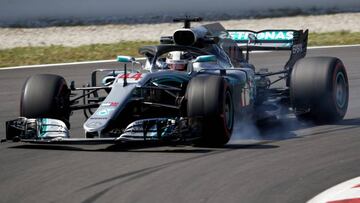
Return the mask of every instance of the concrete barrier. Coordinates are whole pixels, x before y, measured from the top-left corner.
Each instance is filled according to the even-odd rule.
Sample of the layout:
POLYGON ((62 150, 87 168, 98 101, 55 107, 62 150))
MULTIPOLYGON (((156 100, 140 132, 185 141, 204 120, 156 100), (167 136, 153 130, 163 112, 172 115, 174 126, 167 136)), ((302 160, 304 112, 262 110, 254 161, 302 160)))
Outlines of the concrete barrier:
POLYGON ((100 0, 7 0, 0 0, 0 25, 8 25, 21 24, 31 22, 49 22, 58 20, 64 23, 74 21, 110 21, 123 20, 128 21, 140 19, 151 22, 151 20, 158 21, 169 18, 173 16, 186 15, 192 15, 209 17, 224 18, 233 16, 240 17, 258 15, 268 15, 295 14, 298 12, 305 12, 342 11, 360 11, 360 0, 271 0, 199 0, 195 1, 191 0, 178 0, 176 1, 168 0, 100 0))

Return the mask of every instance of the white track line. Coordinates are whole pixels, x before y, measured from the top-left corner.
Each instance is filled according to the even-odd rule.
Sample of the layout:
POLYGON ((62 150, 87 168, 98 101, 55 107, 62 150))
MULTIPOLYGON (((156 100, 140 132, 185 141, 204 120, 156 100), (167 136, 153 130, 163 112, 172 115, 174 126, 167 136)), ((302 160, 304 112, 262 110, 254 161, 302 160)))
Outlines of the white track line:
POLYGON ((308 47, 308 49, 317 49, 332 48, 343 48, 352 47, 356 47, 360 46, 360 44, 354 44, 352 45, 337 45, 321 46, 316 46, 308 47))
POLYGON ((74 65, 87 64, 105 63, 112 62, 116 62, 116 60, 99 60, 97 61, 90 61, 76 62, 64 63, 46 64, 32 65, 18 66, 10 67, 0 68, 0 71, 3 70, 22 69, 33 68, 49 67, 66 66, 74 65))
MULTIPOLYGON (((8 67, 0 68, 0 71, 3 70, 22 69, 33 68, 49 67, 68 66, 73 65, 90 64, 103 63, 116 62, 116 60, 99 60, 95 61, 90 61, 76 62, 66 63, 48 64, 30 65, 20 66, 8 67)), ((324 46, 320 46, 308 47, 308 49, 318 49, 337 48, 355 47, 359 47, 360 45, 360 44, 356 44, 352 45, 342 45, 324 46)), ((261 51, 257 52, 253 52, 255 53, 259 53, 270 52, 270 51, 261 51)), ((139 59, 145 59, 143 58, 136 58, 139 59)))

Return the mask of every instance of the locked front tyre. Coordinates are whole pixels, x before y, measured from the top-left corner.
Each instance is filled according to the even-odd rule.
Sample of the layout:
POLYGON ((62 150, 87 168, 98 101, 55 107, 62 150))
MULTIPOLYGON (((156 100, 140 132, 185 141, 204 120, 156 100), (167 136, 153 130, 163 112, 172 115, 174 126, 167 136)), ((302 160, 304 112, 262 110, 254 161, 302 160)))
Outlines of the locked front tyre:
POLYGON ((345 115, 347 110, 349 97, 349 88, 348 79, 344 65, 340 59, 333 57, 312 57, 301 59, 295 64, 291 74, 290 85, 290 98, 292 107, 294 110, 296 115, 300 120, 313 122, 321 124, 324 123, 332 123, 341 120, 345 115))
POLYGON ((222 146, 229 141, 233 129, 234 121, 234 108, 231 91, 227 82, 223 77, 214 75, 200 75, 193 78, 189 83, 186 94, 187 98, 187 113, 189 120, 190 127, 195 131, 195 133, 200 135, 200 139, 195 144, 199 146, 215 147, 222 146))

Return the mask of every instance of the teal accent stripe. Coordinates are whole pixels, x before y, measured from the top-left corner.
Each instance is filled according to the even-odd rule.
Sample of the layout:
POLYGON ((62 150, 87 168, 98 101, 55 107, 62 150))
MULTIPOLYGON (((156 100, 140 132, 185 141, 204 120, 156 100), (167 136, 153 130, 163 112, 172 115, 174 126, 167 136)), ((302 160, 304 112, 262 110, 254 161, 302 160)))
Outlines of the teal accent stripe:
POLYGON ((43 124, 48 122, 46 121, 49 119, 43 118, 45 119, 41 119, 41 123, 40 134, 40 138, 43 138, 45 134, 47 131, 48 126, 43 124))

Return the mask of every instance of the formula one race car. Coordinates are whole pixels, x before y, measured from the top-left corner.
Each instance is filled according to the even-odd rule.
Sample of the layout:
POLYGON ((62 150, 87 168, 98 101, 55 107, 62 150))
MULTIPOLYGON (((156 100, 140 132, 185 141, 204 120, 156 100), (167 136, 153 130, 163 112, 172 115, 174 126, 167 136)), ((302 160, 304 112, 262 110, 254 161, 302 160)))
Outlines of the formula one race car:
POLYGON ((347 111, 349 92, 346 70, 341 60, 333 57, 316 57, 306 58, 308 30, 264 30, 260 31, 240 30, 225 30, 218 22, 190 28, 190 22, 200 21, 200 18, 182 18, 174 21, 184 23, 184 27, 175 31, 173 36, 161 37, 161 45, 141 47, 138 52, 146 57, 142 62, 128 56, 118 56, 117 61, 123 65, 123 69, 106 70, 102 69, 94 71, 91 76, 91 85, 77 89, 73 82, 69 87, 62 76, 45 74, 30 76, 22 89, 20 118, 6 122, 6 138, 10 140, 37 143, 117 143, 137 141, 176 142, 187 142, 205 146, 220 146, 226 144, 229 140, 236 120, 252 119, 254 122, 278 116, 282 113, 294 113, 300 120, 325 123, 341 120, 347 111), (290 50, 290 57, 283 69, 273 73, 263 69, 256 70, 249 62, 249 52, 259 50, 290 50), (69 133, 70 122, 69 117, 74 110, 83 110, 87 119, 83 126, 86 138, 70 138, 69 133), (101 79, 101 85, 97 85, 99 72, 104 73, 101 79), (280 81, 284 82, 281 88, 272 84, 280 81), (273 75, 279 77, 273 80, 273 75))

